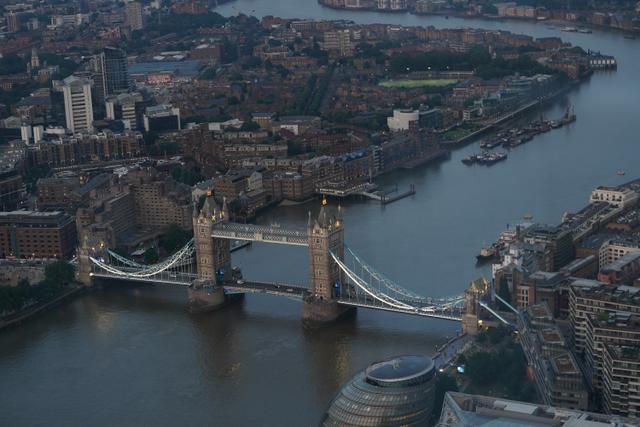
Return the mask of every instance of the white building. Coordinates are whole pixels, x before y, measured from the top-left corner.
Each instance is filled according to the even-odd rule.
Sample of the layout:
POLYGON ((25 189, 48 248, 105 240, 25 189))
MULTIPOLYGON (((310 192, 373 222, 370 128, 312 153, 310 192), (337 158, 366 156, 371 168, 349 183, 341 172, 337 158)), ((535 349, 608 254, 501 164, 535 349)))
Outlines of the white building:
POLYGON ((419 119, 419 112, 416 110, 405 110, 399 109, 393 111, 393 116, 387 118, 387 125, 391 131, 404 131, 409 130, 411 122, 417 123, 419 119))
POLYGON ((66 122, 66 126, 72 133, 81 132, 90 132, 93 128, 93 115, 91 91, 91 81, 87 79, 77 77, 72 75, 63 80, 63 88, 66 122))
POLYGON ((606 202, 615 207, 625 207, 637 201, 638 197, 638 193, 628 188, 620 187, 609 187, 599 186, 592 191, 590 198, 590 203, 599 202, 606 202))

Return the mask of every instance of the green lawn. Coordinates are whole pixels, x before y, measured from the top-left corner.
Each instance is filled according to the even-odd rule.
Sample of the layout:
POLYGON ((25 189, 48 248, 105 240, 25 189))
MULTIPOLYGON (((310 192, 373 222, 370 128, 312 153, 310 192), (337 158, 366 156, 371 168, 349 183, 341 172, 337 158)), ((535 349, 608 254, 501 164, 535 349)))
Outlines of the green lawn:
POLYGON ((408 88, 431 87, 441 87, 448 86, 454 84, 458 82, 458 80, 452 79, 428 79, 424 80, 390 80, 381 82, 380 84, 385 87, 392 88, 408 88))

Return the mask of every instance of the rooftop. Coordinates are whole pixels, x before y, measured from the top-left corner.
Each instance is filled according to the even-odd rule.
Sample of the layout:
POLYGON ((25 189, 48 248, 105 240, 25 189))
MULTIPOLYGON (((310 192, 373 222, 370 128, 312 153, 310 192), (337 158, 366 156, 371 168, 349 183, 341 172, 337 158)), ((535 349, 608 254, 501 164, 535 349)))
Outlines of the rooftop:
POLYGON ((447 427, 478 426, 494 427, 501 426, 525 426, 540 427, 544 426, 573 427, 577 426, 600 427, 610 426, 623 427, 631 427, 637 425, 637 422, 619 416, 599 414, 516 401, 484 396, 467 394, 455 392, 447 392, 438 425, 447 427))

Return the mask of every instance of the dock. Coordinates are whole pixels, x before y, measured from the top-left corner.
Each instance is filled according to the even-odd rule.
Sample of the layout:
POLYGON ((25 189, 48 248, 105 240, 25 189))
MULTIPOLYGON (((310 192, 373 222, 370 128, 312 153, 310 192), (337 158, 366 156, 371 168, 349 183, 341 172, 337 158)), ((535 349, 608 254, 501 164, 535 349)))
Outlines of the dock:
POLYGON ((389 197, 389 194, 397 193, 397 189, 391 193, 387 193, 383 194, 380 200, 381 204, 384 205, 394 202, 413 195, 416 193, 414 184, 411 184, 408 190, 394 195, 389 197))

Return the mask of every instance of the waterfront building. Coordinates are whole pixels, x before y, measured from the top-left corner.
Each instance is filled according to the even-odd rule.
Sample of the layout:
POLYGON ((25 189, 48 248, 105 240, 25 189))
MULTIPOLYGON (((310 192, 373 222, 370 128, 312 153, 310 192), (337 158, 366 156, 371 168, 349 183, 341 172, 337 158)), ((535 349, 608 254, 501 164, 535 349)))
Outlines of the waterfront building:
POLYGON ((393 111, 393 116, 387 118, 387 125, 391 131, 405 131, 409 130, 412 126, 416 126, 418 124, 420 116, 417 110, 397 109, 393 111))
POLYGON ((91 81, 87 79, 77 77, 72 75, 63 80, 63 89, 65 110, 66 122, 66 126, 72 133, 89 132, 93 131, 93 113, 91 89, 91 81))
POLYGON ((518 319, 520 340, 529 364, 532 369, 539 395, 547 405, 583 410, 588 409, 589 399, 587 384, 576 360, 567 347, 565 340, 560 330, 556 325, 551 312, 546 304, 536 304, 528 307, 518 319))
POLYGON ((140 3, 136 1, 131 1, 125 4, 125 19, 126 23, 132 31, 140 30, 143 28, 143 24, 142 7, 140 3))
POLYGON ((435 392, 436 370, 434 362, 429 357, 415 356, 400 356, 372 364, 362 372, 359 373, 344 386, 332 401, 320 425, 328 427, 374 425, 397 426, 419 426, 426 425, 432 415, 435 392))
POLYGON ((559 226, 551 226, 539 224, 534 224, 526 230, 524 241, 533 245, 542 244, 546 246, 550 251, 550 258, 547 265, 540 265, 540 268, 545 271, 557 271, 574 259, 575 250, 573 242, 572 234, 570 230, 559 226))
POLYGON ((637 341, 631 346, 605 345, 603 353, 603 406, 605 411, 610 414, 615 414, 633 417, 637 422, 640 417, 640 352, 637 341))
POLYGON ((70 258, 75 251, 76 239, 76 229, 73 217, 61 211, 46 212, 26 211, 10 211, 8 212, 0 212, 0 258, 14 257, 19 258, 70 258))
POLYGON ((611 187, 599 186, 592 191, 590 198, 590 203, 601 202, 605 202, 615 207, 627 207, 637 202, 639 196, 637 192, 630 188, 624 186, 616 187, 611 187))
POLYGON ((597 316, 601 314, 620 312, 626 312, 640 315, 640 288, 618 285, 605 284, 594 280, 576 279, 569 286, 569 317, 571 328, 571 338, 577 353, 584 353, 587 345, 587 319, 589 315, 597 316))
POLYGON ((456 392, 446 392, 440 417, 437 425, 441 427, 498 426, 538 427, 542 426, 571 427, 583 426, 596 427, 632 427, 637 425, 636 420, 616 416, 566 409, 526 402, 522 402, 493 397, 474 395, 456 392))

